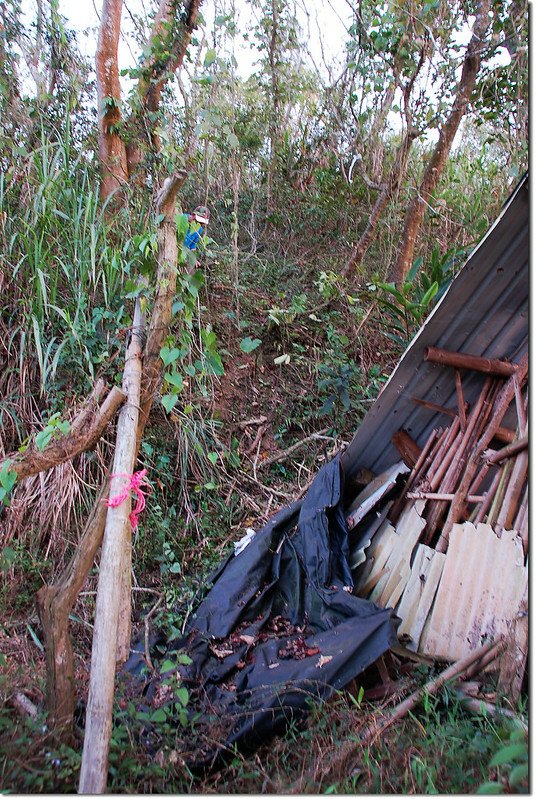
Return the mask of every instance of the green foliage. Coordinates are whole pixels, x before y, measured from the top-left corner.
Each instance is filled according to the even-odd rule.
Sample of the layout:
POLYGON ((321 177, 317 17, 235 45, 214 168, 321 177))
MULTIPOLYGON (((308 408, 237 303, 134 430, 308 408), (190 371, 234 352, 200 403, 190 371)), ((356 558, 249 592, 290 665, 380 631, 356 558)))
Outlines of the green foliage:
POLYGON ((44 429, 37 434, 35 438, 35 442, 36 448, 40 451, 45 449, 53 438, 57 438, 68 434, 70 430, 70 423, 66 420, 62 420, 59 411, 50 417, 44 429))
POLYGON ((385 336, 393 341, 403 349, 407 346, 417 329, 422 325, 433 306, 448 288, 455 274, 455 268, 460 265, 462 258, 467 254, 468 248, 453 250, 441 255, 436 242, 431 252, 429 263, 424 267, 422 255, 416 259, 403 285, 399 290, 394 283, 377 281, 368 285, 371 297, 375 297, 382 311, 382 321, 385 336))
POLYGON ((489 762, 489 768, 497 771, 497 779, 483 783, 478 787, 476 794, 526 793, 528 789, 529 767, 528 758, 528 735, 524 726, 519 726, 512 730, 507 741, 503 743, 493 756, 489 762))
POLYGON ((249 336, 248 336, 241 340, 240 344, 240 348, 244 353, 248 354, 252 352, 259 347, 262 342, 260 339, 253 339, 249 336))
POLYGON ((9 495, 15 485, 17 477, 16 472, 10 468, 10 462, 8 459, 2 466, 0 470, 0 505, 9 506, 9 495))

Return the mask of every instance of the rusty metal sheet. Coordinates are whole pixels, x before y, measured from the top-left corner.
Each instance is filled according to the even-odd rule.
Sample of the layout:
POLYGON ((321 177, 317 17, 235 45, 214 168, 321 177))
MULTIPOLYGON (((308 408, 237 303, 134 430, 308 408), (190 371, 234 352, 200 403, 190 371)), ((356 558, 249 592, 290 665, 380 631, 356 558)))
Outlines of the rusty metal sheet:
MULTIPOLYGON (((414 403, 410 397, 415 396, 448 407, 457 407, 455 380, 451 370, 423 361, 424 348, 430 345, 490 358, 507 358, 517 363, 528 349, 529 249, 529 201, 528 180, 526 176, 506 203, 500 216, 470 257, 407 349, 383 390, 365 416, 354 438, 340 461, 350 476, 362 467, 378 473, 383 471, 400 458, 391 443, 392 434, 403 427, 422 447, 433 428, 446 421, 446 417, 414 403)), ((468 371, 462 374, 464 398, 472 403, 481 389, 484 376, 468 371)), ((507 415, 504 423, 515 428, 507 415)))

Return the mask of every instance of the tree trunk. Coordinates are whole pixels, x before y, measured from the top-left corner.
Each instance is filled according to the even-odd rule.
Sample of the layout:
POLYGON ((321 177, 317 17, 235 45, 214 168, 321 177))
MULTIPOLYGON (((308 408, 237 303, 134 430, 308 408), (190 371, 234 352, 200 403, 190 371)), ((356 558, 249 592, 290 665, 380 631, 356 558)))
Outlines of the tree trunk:
MULTIPOLYGON (((92 653, 90 681, 79 789, 80 793, 103 793, 106 789, 114 691, 121 597, 121 592, 124 587, 125 554, 131 533, 130 516, 131 502, 129 497, 116 507, 108 507, 100 564, 92 653)), ((132 475, 136 459, 141 379, 142 331, 138 328, 141 315, 139 298, 136 305, 131 341, 127 352, 123 380, 123 388, 128 398, 119 415, 113 469, 110 482, 110 498, 123 492, 126 477, 132 475)))
POLYGON ((168 333, 176 287, 178 256, 177 230, 175 219, 176 197, 187 176, 187 171, 180 171, 167 178, 156 198, 156 213, 164 217, 158 228, 157 240, 158 244, 158 269, 156 281, 156 295, 144 352, 144 370, 141 399, 141 418, 139 440, 147 420, 162 373, 162 362, 159 354, 165 338, 168 333))
POLYGON ((455 136, 461 121, 466 112, 475 85, 485 38, 490 21, 489 15, 491 0, 480 0, 477 8, 472 37, 467 48, 456 96, 450 115, 444 124, 432 156, 427 166, 417 195, 410 205, 406 214, 401 242, 396 262, 391 273, 391 278, 398 287, 402 284, 412 265, 417 237, 424 218, 426 207, 431 202, 433 193, 438 183, 445 166, 455 136))
MULTIPOLYGON (((109 508, 101 560, 91 667, 91 673, 79 789, 79 793, 102 793, 106 790, 116 662, 121 649, 129 645, 130 615, 130 563, 128 555, 130 544, 129 501, 115 508, 109 508)), ((183 170, 166 179, 156 201, 156 213, 165 215, 158 232, 158 267, 156 297, 145 348, 143 386, 141 382, 141 341, 136 341, 136 377, 127 368, 134 358, 130 348, 124 375, 124 388, 128 395, 128 403, 121 412, 118 425, 116 454, 114 460, 114 473, 131 474, 143 432, 162 372, 160 350, 169 327, 176 284, 178 249, 175 219, 176 195, 188 175, 183 170)), ((141 316, 138 312, 135 316, 131 343, 141 338, 140 322, 141 316)), ((109 494, 113 497, 122 486, 113 475, 109 494)))
POLYGON ((279 87, 277 63, 278 13, 277 0, 271 0, 271 34, 268 49, 268 57, 270 69, 270 73, 272 101, 269 130, 270 140, 270 157, 267 174, 267 214, 270 215, 274 209, 273 186, 273 181, 275 169, 275 161, 279 140, 280 111, 279 94, 279 87))
POLYGON ((381 190, 365 228, 354 248, 347 262, 341 272, 344 277, 360 265, 368 249, 376 237, 378 225, 388 204, 405 173, 408 155, 413 141, 418 134, 412 128, 406 135, 398 151, 391 174, 381 190))
MULTIPOLYGON (((128 181, 127 157, 125 145, 118 132, 118 126, 122 118, 120 106, 121 96, 118 62, 118 45, 120 33, 122 6, 122 0, 103 0, 99 37, 96 55, 96 73, 99 125, 99 152, 102 168, 100 192, 102 202, 106 201, 115 192, 121 190, 128 181)), ((121 200, 120 194, 117 199, 121 200)))
MULTIPOLYGON (((139 182, 144 182, 145 173, 141 166, 145 146, 150 146, 156 153, 161 145, 156 130, 162 92, 167 82, 182 65, 192 33, 197 24, 202 0, 187 0, 183 4, 177 0, 161 0, 148 42, 149 53, 143 64, 137 90, 140 110, 123 119, 120 106, 121 94, 118 63, 118 45, 121 21, 122 0, 103 0, 100 31, 96 57, 97 90, 99 114, 99 154, 102 166, 100 193, 103 202, 128 184, 134 177, 139 182), (128 145, 120 135, 119 126, 122 122, 128 135, 128 145)), ((117 200, 118 205, 125 198, 119 193, 117 200)))
POLYGON ((47 699, 49 727, 63 740, 68 742, 72 739, 74 710, 75 703, 73 650, 69 633, 69 614, 93 564, 96 553, 102 541, 107 512, 105 503, 108 493, 109 480, 106 478, 96 500, 84 532, 73 557, 59 580, 53 586, 45 585, 37 593, 36 601, 38 613, 43 627, 47 672, 47 699))
POLYGON ((160 139, 156 132, 155 116, 160 109, 161 95, 167 81, 182 65, 192 33, 197 24, 202 0, 188 0, 184 4, 174 0, 161 0, 153 25, 148 45, 149 53, 142 66, 142 72, 137 89, 141 105, 143 118, 131 116, 128 124, 130 140, 127 146, 128 173, 132 177, 136 171, 137 182, 143 181, 144 173, 140 166, 143 160, 143 143, 150 145, 155 153, 160 149, 160 139))

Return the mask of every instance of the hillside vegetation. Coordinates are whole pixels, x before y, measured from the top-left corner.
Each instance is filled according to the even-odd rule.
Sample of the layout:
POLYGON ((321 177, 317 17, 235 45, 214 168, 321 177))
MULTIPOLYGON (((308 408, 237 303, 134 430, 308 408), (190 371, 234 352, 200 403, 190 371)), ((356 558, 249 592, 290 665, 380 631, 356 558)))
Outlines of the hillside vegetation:
MULTIPOLYGON (((149 12, 107 0, 93 32, 96 61, 83 57, 60 0, 43 0, 25 15, 18 0, 6 0, 0 12, 0 501, 0 667, 0 767, 2 790, 20 792, 74 792, 78 784, 99 567, 98 553, 69 616, 74 655, 75 698, 74 735, 65 741, 47 726, 46 663, 43 627, 35 605, 38 589, 55 583, 74 554, 114 453, 115 418, 93 448, 20 480, 12 476, 14 459, 41 452, 64 435, 99 380, 121 387, 126 347, 131 339, 135 300, 149 317, 154 309, 161 223, 154 204, 164 179, 182 169, 188 174, 176 200, 182 213, 208 205, 211 219, 195 252, 184 247, 185 221, 177 214, 178 259, 171 322, 163 332, 159 381, 139 448, 135 469, 146 469, 150 492, 133 539, 132 614, 134 636, 158 629, 176 638, 212 571, 250 527, 258 529, 280 508, 304 494, 317 471, 349 441, 406 347, 527 168, 528 8, 515 0, 344 3, 347 30, 338 53, 311 54, 293 0, 250 0, 251 26, 242 30, 234 1, 164 0, 149 12), (136 60, 121 74, 116 61, 120 28, 136 60), (239 44, 250 47, 255 64, 248 76, 239 62, 239 44), (20 694, 30 699, 38 715, 20 708, 20 694)), ((516 764, 509 755, 489 769, 488 762, 507 741, 516 746, 519 720, 468 716, 449 689, 365 751, 363 758, 330 770, 326 763, 370 711, 358 691, 314 710, 310 721, 250 757, 236 751, 217 774, 190 773, 174 730, 164 724, 158 744, 147 749, 141 717, 120 684, 116 691, 108 789, 114 792, 285 793, 291 791, 358 793, 472 792, 488 779, 506 782, 516 764)))

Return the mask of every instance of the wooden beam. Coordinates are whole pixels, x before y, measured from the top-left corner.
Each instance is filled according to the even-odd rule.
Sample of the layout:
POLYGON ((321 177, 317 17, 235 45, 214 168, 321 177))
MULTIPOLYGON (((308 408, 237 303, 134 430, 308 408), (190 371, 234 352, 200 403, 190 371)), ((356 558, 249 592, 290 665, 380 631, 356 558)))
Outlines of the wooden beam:
POLYGON ((517 365, 503 360, 480 357, 471 355, 466 353, 454 352, 431 346, 424 348, 423 360, 440 365, 468 369, 475 371, 507 378, 513 375, 517 370, 517 365))

